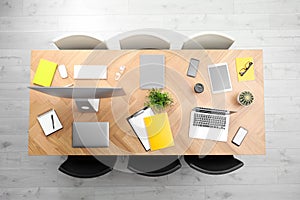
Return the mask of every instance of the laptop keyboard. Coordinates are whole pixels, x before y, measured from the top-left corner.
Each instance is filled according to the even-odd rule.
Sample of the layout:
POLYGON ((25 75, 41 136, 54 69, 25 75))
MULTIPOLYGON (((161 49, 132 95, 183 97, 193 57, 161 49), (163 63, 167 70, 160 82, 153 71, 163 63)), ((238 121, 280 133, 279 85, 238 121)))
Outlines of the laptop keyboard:
POLYGON ((211 128, 224 129, 225 131, 226 121, 226 117, 224 116, 212 115, 208 115, 197 112, 196 113, 195 111, 194 116, 193 126, 207 127, 211 128))

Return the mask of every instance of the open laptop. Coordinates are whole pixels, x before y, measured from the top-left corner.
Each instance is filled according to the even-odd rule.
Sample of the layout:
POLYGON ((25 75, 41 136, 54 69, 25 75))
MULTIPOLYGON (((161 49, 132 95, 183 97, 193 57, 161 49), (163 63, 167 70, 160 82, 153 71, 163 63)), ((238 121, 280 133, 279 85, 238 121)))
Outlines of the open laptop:
POLYGON ((209 108, 197 107, 191 111, 190 119, 189 136, 189 137, 194 138, 202 139, 206 139, 218 141, 227 142, 229 124, 230 116, 231 113, 235 113, 232 111, 222 110, 209 108))
POLYGON ((93 148, 108 147, 109 145, 109 122, 73 122, 73 127, 72 144, 74 148, 93 148))

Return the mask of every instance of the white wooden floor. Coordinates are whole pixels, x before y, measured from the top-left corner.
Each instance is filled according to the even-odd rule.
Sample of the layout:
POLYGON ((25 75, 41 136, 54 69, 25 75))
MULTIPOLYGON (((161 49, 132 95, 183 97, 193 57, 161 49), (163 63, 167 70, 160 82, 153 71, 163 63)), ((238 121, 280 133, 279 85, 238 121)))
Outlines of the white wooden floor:
POLYGON ((201 0, 112 0, 108 1, 90 0, 50 0, 46 1, 30 0, 0 0, 0 199, 124 199, 195 199, 199 200, 222 199, 270 199, 274 200, 289 199, 300 199, 300 43, 300 0, 294 0, 201 0), (266 156, 240 156, 246 165, 242 169, 226 176, 209 176, 201 174, 191 169, 184 164, 183 168, 172 175, 160 178, 146 178, 131 174, 116 172, 92 180, 83 180, 68 177, 58 172, 57 168, 64 158, 58 157, 27 157, 27 138, 29 103, 28 87, 29 81, 30 49, 52 49, 51 40, 64 34, 79 33, 94 34, 101 38, 106 39, 121 32, 141 28, 164 28, 174 30, 187 35, 194 35, 203 31, 219 31, 236 38, 233 48, 259 48, 264 50, 266 130, 267 152, 266 156))

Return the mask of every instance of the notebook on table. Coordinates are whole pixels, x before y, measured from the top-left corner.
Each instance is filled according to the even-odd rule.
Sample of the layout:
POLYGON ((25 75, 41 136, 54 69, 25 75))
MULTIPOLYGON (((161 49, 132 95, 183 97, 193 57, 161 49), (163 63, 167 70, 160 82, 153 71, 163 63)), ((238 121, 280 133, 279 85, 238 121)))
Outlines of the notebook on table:
POLYGON ((52 109, 38 116, 37 119, 42 129, 46 136, 47 136, 63 128, 63 127, 54 109, 52 109))
POLYGON ((52 62, 44 59, 41 59, 38 66, 34 76, 33 83, 37 85, 42 86, 48 87, 51 86, 56 70, 57 66, 58 66, 57 63, 52 62))
POLYGON ((150 145, 151 151, 157 150, 169 147, 174 146, 174 142, 172 132, 170 126, 168 117, 167 113, 162 113, 153 116, 145 117, 144 120, 148 136, 149 143, 150 145))

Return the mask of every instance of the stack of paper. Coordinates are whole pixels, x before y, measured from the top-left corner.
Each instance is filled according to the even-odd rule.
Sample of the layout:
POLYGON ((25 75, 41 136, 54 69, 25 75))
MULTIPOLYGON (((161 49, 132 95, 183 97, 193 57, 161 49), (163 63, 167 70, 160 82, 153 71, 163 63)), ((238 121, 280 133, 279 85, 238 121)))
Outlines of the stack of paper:
POLYGON ((48 87, 51 85, 57 66, 57 64, 53 62, 51 62, 47 60, 41 59, 37 68, 33 81, 34 84, 42 86, 48 87))

